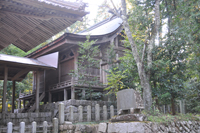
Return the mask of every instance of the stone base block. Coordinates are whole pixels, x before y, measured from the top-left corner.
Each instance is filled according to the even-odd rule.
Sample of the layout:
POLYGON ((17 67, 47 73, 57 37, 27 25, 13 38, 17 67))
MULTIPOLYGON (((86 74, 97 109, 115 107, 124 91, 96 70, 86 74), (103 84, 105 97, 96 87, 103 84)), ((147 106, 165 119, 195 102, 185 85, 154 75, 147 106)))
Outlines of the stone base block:
POLYGON ((125 114, 127 115, 122 115, 113 117, 109 120, 112 122, 127 121, 146 121, 147 119, 147 117, 145 115, 141 114, 125 114))

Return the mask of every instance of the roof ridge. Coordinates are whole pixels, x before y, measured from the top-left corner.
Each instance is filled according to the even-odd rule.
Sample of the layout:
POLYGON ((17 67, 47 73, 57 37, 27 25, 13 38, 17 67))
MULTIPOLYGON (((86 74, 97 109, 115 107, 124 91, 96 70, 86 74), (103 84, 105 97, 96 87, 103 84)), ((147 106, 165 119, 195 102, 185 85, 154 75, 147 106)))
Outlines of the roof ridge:
POLYGON ((114 19, 119 18, 117 16, 115 17, 112 16, 108 18, 95 24, 92 26, 83 30, 83 31, 78 32, 78 33, 82 33, 90 31, 99 27, 106 23, 107 23, 114 19))

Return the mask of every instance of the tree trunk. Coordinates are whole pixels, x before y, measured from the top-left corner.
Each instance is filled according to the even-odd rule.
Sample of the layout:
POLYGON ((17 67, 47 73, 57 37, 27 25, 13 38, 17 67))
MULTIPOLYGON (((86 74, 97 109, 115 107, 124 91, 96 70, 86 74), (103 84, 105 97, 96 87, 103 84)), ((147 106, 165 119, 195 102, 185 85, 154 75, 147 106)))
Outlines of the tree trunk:
POLYGON ((176 114, 175 109, 175 99, 173 94, 171 94, 171 103, 172 115, 175 115, 176 114))
POLYGON ((141 85, 143 89, 143 97, 144 101, 145 109, 150 110, 152 105, 152 96, 151 87, 147 78, 144 68, 143 64, 138 53, 137 47, 132 37, 132 33, 131 33, 127 17, 126 12, 126 4, 125 0, 121 0, 122 6, 122 15, 121 17, 123 21, 123 24, 126 34, 131 45, 132 53, 135 61, 136 61, 138 72, 140 79, 141 85))

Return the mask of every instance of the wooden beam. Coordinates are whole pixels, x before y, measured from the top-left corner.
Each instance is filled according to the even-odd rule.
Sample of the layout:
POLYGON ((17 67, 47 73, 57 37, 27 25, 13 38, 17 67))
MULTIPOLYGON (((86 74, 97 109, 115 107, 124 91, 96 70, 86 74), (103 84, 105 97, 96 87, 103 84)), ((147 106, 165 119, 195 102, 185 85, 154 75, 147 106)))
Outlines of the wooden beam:
POLYGON ((36 111, 38 114, 39 110, 39 96, 40 82, 40 71, 37 71, 37 74, 36 78, 37 76, 36 81, 36 101, 35 99, 36 108, 34 109, 36 109, 35 113, 36 111))
POLYGON ((15 81, 11 82, 13 83, 12 86, 13 84, 12 95, 12 113, 14 113, 15 105, 15 81))
POLYGON ((19 78, 23 75, 32 70, 29 68, 24 68, 26 69, 22 70, 15 75, 12 79, 12 81, 13 81, 19 78))
POLYGON ((4 77, 3 90, 3 95, 2 108, 2 112, 5 113, 7 112, 6 107, 6 99, 7 85, 8 71, 8 69, 6 65, 4 68, 4 77))

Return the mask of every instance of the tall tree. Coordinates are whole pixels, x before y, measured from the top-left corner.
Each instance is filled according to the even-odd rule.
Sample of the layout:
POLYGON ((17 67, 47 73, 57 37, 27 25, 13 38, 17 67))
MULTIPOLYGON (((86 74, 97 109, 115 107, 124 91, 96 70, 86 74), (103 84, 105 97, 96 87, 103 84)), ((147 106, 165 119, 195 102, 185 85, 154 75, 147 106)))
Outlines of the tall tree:
POLYGON ((160 2, 159 0, 156 0, 154 6, 154 17, 154 26, 149 29, 151 34, 148 37, 148 34, 145 42, 144 41, 143 50, 141 54, 139 50, 138 51, 138 47, 134 40, 133 35, 131 31, 130 26, 128 20, 127 9, 125 0, 121 0, 121 4, 122 4, 121 10, 119 9, 117 9, 112 0, 111 1, 114 8, 114 9, 109 8, 111 12, 122 19, 125 32, 131 47, 132 53, 137 66, 139 78, 140 78, 140 82, 143 89, 143 96, 145 107, 145 109, 150 110, 152 105, 152 93, 150 83, 149 84, 150 69, 152 65, 152 52, 154 45, 155 38, 158 33, 160 19, 159 15, 160 16, 159 6, 160 2), (147 61, 148 69, 146 72, 145 68, 144 63, 144 58, 147 53, 147 61))

